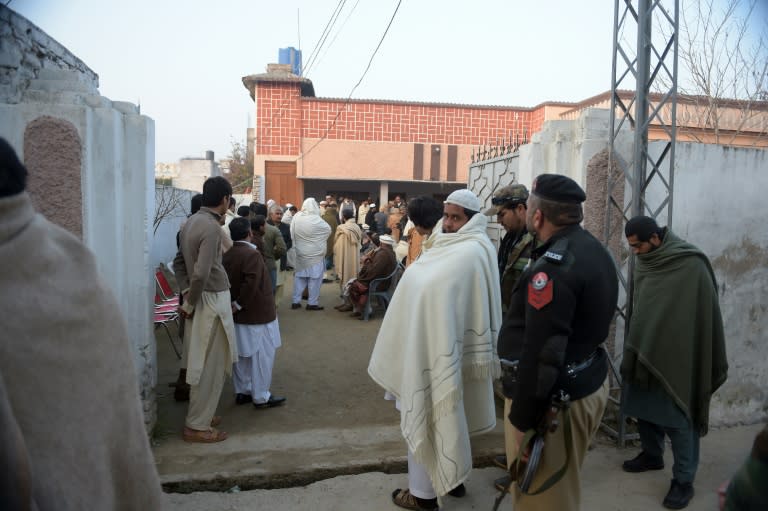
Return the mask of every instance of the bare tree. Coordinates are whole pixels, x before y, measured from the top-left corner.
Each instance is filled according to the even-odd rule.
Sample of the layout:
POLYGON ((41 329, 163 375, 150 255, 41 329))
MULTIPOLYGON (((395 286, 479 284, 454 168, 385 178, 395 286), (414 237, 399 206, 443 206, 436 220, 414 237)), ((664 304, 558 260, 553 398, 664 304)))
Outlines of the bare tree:
POLYGON ((253 154, 247 150, 246 145, 240 141, 231 140, 231 152, 228 158, 230 161, 229 172, 226 177, 230 182, 233 188, 233 194, 247 193, 252 188, 253 184, 254 167, 253 154))
POLYGON ((732 145, 740 135, 749 135, 753 145, 761 138, 768 136, 768 41, 768 19, 759 19, 758 0, 687 0, 682 3, 679 32, 679 56, 680 68, 678 112, 678 132, 698 141, 709 140, 719 144, 732 145))
POLYGON ((166 219, 177 218, 186 216, 188 212, 185 206, 185 199, 187 192, 172 186, 168 186, 161 184, 156 184, 155 189, 155 211, 153 223, 153 233, 155 234, 161 223, 166 219))

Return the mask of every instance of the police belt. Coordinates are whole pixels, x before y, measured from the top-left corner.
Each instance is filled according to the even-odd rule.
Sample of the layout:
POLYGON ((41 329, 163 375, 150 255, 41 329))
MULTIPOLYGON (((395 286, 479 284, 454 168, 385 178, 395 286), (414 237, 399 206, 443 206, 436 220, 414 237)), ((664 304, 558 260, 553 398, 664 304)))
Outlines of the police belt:
MULTIPOLYGON (((572 379, 576 378, 578 374, 590 367, 598 357, 598 351, 594 350, 590 355, 580 361, 572 362, 565 365, 565 372, 568 377, 572 379)), ((519 364, 519 360, 512 361, 505 359, 500 359, 502 376, 504 378, 511 382, 516 383, 518 379, 519 364)))

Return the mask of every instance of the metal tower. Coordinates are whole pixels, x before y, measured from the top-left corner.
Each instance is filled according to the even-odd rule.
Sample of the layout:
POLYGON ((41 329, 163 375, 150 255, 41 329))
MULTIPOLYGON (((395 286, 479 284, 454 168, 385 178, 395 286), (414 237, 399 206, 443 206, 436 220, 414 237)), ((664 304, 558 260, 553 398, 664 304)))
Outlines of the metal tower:
MULTIPOLYGON (((613 43, 611 116, 609 170, 604 240, 607 245, 614 248, 620 285, 620 294, 616 325, 617 339, 621 334, 626 338, 626 327, 631 317, 632 305, 634 257, 623 242, 617 243, 623 236, 623 226, 630 217, 644 215, 659 219, 662 225, 671 225, 673 208, 674 156, 675 151, 678 59, 679 0, 615 0, 613 43), (619 155, 620 135, 630 130, 633 136, 633 147, 631 161, 624 161, 619 155), (649 150, 648 139, 649 129, 654 130, 654 139, 662 139, 649 150)), ((626 425, 623 413, 623 399, 612 396, 611 401, 619 406, 617 430, 603 424, 623 448, 626 438, 626 425)), ((622 354, 613 353, 616 357, 613 362, 614 390, 622 390, 621 379, 616 368, 622 354)))

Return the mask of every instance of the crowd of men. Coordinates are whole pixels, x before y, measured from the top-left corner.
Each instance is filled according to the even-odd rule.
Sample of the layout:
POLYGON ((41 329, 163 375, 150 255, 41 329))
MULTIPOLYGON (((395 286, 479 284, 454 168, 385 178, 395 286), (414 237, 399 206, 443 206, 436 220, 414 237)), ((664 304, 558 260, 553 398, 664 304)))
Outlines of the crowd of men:
MULTIPOLYGON (((580 509, 580 470, 608 400, 608 355, 602 346, 617 308, 618 284, 613 258, 596 238, 580 226, 586 194, 576 182, 562 175, 541 174, 529 189, 517 184, 498 189, 485 212, 478 196, 466 189, 454 191, 442 202, 425 196, 393 201, 385 223, 371 201, 306 199, 300 207, 256 203, 236 209, 230 184, 223 177, 208 178, 177 238, 179 250, 172 266, 182 295, 179 311, 184 320, 184 350, 177 399, 190 401, 182 436, 188 442, 216 443, 228 438, 215 414, 227 373, 233 377, 236 403, 271 409, 287 400, 269 392, 275 355, 281 341, 276 300, 288 270, 294 272, 291 309, 298 309, 306 291, 307 311, 323 310, 318 294, 323 281, 339 282, 340 310, 359 317, 368 285, 407 264, 379 330, 367 372, 397 409, 408 454, 408 487, 392 491, 393 504, 410 510, 436 510, 443 497, 462 498, 472 463, 470 436, 490 431, 496 425, 493 379, 502 377, 506 456, 497 461, 509 474, 495 483, 513 496, 514 509, 580 509), (507 232, 497 252, 485 230, 493 215, 507 232), (393 247, 402 240, 408 245, 398 254, 393 247), (531 473, 531 481, 521 483, 522 473, 531 473)), ((25 190, 26 171, 9 145, 0 138, 0 241, 5 259, 0 268, 6 291, 20 278, 36 278, 29 294, 2 297, 6 313, 18 321, 5 323, 7 338, 0 359, 0 424, 15 448, 2 450, 3 477, 3 503, 10 508, 159 508, 160 486, 143 426, 133 370, 120 362, 129 358, 129 345, 117 305, 96 274, 93 258, 78 239, 37 215, 25 190), (34 401, 18 399, 44 373, 51 386, 34 401), (64 306, 75 296, 91 311, 87 322, 64 306), (84 405, 111 413, 92 422, 84 405), (59 420, 57 428, 41 428, 53 412, 59 420), (50 272, 19 271, 20 264, 50 272), (131 478, 114 478, 127 470, 131 478)), ((710 397, 726 380, 728 369, 717 285, 709 260, 702 252, 647 216, 629 219, 624 232, 636 259, 634 308, 621 366, 627 414, 637 418, 642 451, 621 468, 634 473, 663 469, 664 437, 670 437, 674 460, 671 485, 662 503, 669 509, 682 509, 690 502, 699 461, 699 438, 707 433, 710 397)), ((728 492, 728 502, 755 502, 747 465, 728 492)), ((757 438, 750 462, 761 463, 766 453, 764 432, 757 438)))

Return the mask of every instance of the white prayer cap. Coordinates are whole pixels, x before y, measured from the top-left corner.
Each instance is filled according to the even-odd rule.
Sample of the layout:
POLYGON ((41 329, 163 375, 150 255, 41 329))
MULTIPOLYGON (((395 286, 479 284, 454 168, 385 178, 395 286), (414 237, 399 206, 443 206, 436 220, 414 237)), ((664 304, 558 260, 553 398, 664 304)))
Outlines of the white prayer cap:
POLYGON ((451 193, 444 202, 446 204, 453 204, 469 210, 479 212, 482 207, 480 200, 474 193, 467 189, 459 189, 451 193))
POLYGON ((370 202, 369 207, 372 208, 376 207, 376 204, 375 203, 371 203, 370 202))
POLYGON ((394 244, 394 240, 390 235, 384 234, 379 236, 379 239, 380 243, 388 244, 393 246, 394 244))
POLYGON ((286 203, 285 207, 288 208, 293 207, 293 204, 289 203, 286 203))

